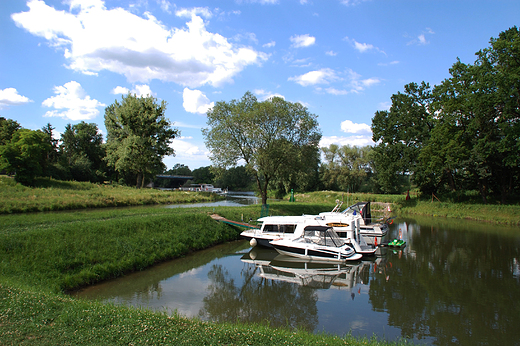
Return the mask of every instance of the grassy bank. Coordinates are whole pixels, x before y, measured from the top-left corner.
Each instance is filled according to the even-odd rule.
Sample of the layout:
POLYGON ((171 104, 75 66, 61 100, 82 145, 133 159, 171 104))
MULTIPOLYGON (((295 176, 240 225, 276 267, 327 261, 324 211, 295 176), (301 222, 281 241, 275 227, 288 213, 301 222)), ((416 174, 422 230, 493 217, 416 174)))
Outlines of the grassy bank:
POLYGON ((336 199, 344 201, 343 207, 348 206, 360 201, 369 201, 373 202, 373 209, 377 209, 377 203, 391 203, 392 215, 417 215, 439 217, 474 220, 479 221, 516 226, 520 226, 520 205, 506 205, 473 203, 467 202, 463 203, 447 202, 436 200, 422 200, 418 198, 413 198, 407 201, 405 195, 384 195, 364 194, 358 193, 348 194, 343 192, 325 191, 320 191, 301 194, 295 194, 296 202, 321 204, 329 206, 333 206, 336 199))
POLYGON ((151 189, 137 189, 129 187, 114 185, 101 185, 84 182, 60 181, 44 178, 36 179, 36 187, 27 187, 16 183, 13 178, 0 177, 0 214, 45 211, 72 210, 90 208, 115 207, 162 204, 194 203, 199 202, 213 201, 219 199, 218 195, 210 193, 196 192, 171 191, 151 189))
MULTIPOLYGON (((161 261, 182 256, 190 251, 208 247, 216 243, 236 239, 239 233, 238 229, 212 220, 208 215, 214 212, 235 220, 259 217, 260 205, 238 208, 175 208, 143 207, 119 209, 0 215, 0 345, 34 344, 39 345, 71 344, 105 345, 109 344, 134 345, 168 344, 173 345, 207 345, 216 344, 239 345, 309 345, 380 345, 388 343, 375 340, 310 334, 306 332, 271 328, 259 325, 217 324, 128 307, 84 301, 68 297, 63 292, 147 267, 161 261)), ((320 211, 324 206, 303 204, 281 203, 271 208, 275 214, 297 214, 320 211)))
POLYGON ((0 344, 5 345, 157 345, 342 345, 390 345, 398 343, 382 343, 374 339, 343 337, 311 334, 306 332, 281 329, 274 329, 264 325, 218 324, 154 312, 146 310, 79 300, 68 297, 0 283, 0 344))

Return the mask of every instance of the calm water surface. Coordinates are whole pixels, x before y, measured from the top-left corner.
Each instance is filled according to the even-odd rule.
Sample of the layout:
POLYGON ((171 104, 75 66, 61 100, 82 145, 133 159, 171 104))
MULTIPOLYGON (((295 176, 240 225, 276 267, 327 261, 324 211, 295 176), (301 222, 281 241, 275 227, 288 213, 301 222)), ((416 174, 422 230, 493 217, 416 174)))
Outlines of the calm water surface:
POLYGON ((153 268, 82 290, 75 294, 79 297, 161 310, 218 322, 269 322, 271 326, 289 326, 314 332, 322 331, 342 335, 350 332, 355 336, 376 336, 387 339, 406 338, 418 344, 455 345, 520 345, 520 229, 471 222, 429 218, 405 219, 400 217, 391 227, 390 238, 401 236, 408 244, 403 250, 384 249, 381 256, 347 265, 318 266, 303 262, 292 262, 273 251, 250 247, 247 241, 233 242, 195 253, 184 258, 164 263, 153 268))

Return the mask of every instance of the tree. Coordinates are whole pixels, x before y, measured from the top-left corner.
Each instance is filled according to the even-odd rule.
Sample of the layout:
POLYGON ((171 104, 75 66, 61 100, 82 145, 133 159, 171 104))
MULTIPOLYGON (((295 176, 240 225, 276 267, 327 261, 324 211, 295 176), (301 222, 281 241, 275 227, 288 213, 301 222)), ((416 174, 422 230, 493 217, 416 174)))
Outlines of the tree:
POLYGON ((324 155, 325 160, 321 170, 321 177, 323 185, 326 189, 356 192, 361 191, 362 187, 367 184, 372 172, 370 161, 370 153, 372 149, 370 146, 360 147, 354 146, 352 147, 347 145, 340 147, 336 144, 332 144, 328 147, 321 148, 324 155))
POLYGON ((205 142, 211 153, 210 159, 219 168, 235 167, 240 161, 244 161, 246 167, 255 178, 258 189, 261 195, 263 204, 267 203, 267 190, 271 180, 296 172, 308 163, 302 153, 307 150, 312 151, 319 151, 318 145, 321 138, 316 115, 309 113, 307 109, 299 103, 291 103, 279 97, 275 97, 259 103, 251 92, 246 92, 241 100, 233 100, 229 102, 218 102, 207 114, 208 119, 207 123, 208 127, 202 131, 205 138, 205 142))
POLYGON ((5 170, 10 173, 15 173, 15 180, 24 185, 33 185, 35 178, 42 174, 47 152, 51 149, 47 139, 46 134, 40 130, 35 131, 26 129, 18 129, 13 135, 9 143, 0 146, 0 170, 5 170))
POLYGON ((194 182, 199 184, 202 183, 214 183, 215 176, 213 172, 211 170, 211 166, 204 166, 206 167, 201 167, 194 170, 192 172, 194 182))
POLYGON ((405 84, 405 92, 392 95, 392 105, 389 111, 377 111, 372 121, 373 141, 377 143, 373 150, 374 168, 377 175, 377 181, 383 193, 399 193, 403 191, 402 181, 409 176, 413 176, 417 171, 419 153, 427 141, 434 126, 434 119, 430 105, 432 101, 430 85, 422 81, 421 86, 415 83, 405 84))
POLYGON ((103 140, 102 135, 99 131, 95 123, 87 123, 83 121, 75 125, 67 124, 64 132, 61 137, 60 151, 65 162, 64 166, 68 167, 71 175, 72 179, 79 181, 85 181, 98 182, 104 180, 104 173, 105 167, 104 162, 105 152, 103 146, 103 140))
POLYGON ((21 129, 21 127, 19 123, 13 120, 4 118, 5 117, 0 117, 0 146, 3 145, 10 143, 11 139, 12 138, 14 133, 20 129, 21 129))
POLYGON ((165 167, 162 161, 163 157, 169 155, 174 155, 174 149, 169 146, 174 138, 180 134, 179 130, 171 127, 171 123, 165 116, 166 104, 163 100, 159 106, 153 96, 139 97, 129 94, 127 96, 123 96, 121 102, 116 101, 105 109, 105 126, 107 130, 106 157, 107 164, 112 167, 121 175, 131 173, 136 179, 136 184, 138 188, 145 185, 145 179, 151 177, 157 173, 163 172, 165 167))
POLYGON ((443 176, 447 178, 452 189, 468 186, 477 186, 485 204, 490 195, 494 195, 504 203, 518 185, 520 174, 520 31, 514 27, 499 34, 499 39, 491 39, 491 47, 478 51, 476 62, 472 65, 457 61, 450 70, 451 77, 434 89, 438 100, 436 106, 439 117, 438 129, 432 133, 432 139, 422 156, 422 161, 438 184, 443 184, 443 176), (436 162, 426 165, 431 157, 435 157, 436 162))
POLYGON ((164 174, 173 175, 181 175, 190 176, 192 175, 192 171, 189 168, 189 167, 183 164, 175 164, 173 168, 165 172, 164 174))
POLYGON ((236 167, 232 167, 217 175, 221 178, 215 181, 215 185, 222 188, 237 191, 251 190, 251 186, 254 188, 255 181, 255 177, 248 171, 246 167, 242 166, 238 166, 236 167))

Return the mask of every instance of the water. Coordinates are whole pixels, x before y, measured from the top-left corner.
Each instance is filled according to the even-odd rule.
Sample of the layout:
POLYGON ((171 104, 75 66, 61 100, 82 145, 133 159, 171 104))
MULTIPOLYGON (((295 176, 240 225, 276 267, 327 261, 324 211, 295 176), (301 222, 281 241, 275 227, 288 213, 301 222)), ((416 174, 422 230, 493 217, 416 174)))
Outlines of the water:
POLYGON ((350 332, 355 336, 376 336, 387 339, 406 338, 419 344, 454 345, 520 345, 520 229, 471 222, 429 218, 400 219, 390 226, 390 238, 401 236, 408 244, 403 250, 384 249, 382 256, 342 266, 315 266, 301 262, 289 262, 274 251, 250 247, 246 240, 225 244, 159 265, 149 270, 87 288, 75 294, 80 297, 171 312, 176 311, 182 315, 220 322, 268 322, 272 326, 289 326, 314 332, 325 332, 343 335, 350 332))
POLYGON ((226 199, 224 200, 213 202, 194 203, 188 204, 182 204, 170 205, 166 208, 182 208, 203 207, 232 206, 232 207, 256 204, 262 203, 260 199, 254 195, 254 192, 235 192, 231 191, 226 195, 226 199))

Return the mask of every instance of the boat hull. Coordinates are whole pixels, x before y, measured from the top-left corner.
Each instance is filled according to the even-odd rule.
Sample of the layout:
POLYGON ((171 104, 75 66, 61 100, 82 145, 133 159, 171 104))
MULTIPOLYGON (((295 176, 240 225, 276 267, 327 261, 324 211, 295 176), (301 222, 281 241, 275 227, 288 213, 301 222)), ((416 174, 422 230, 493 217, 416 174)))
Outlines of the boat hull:
POLYGON ((334 251, 327 248, 310 248, 293 246, 281 244, 275 242, 271 244, 279 254, 287 256, 295 257, 307 260, 310 262, 339 262, 354 261, 362 259, 362 255, 357 253, 349 254, 343 253, 340 251, 334 251))

